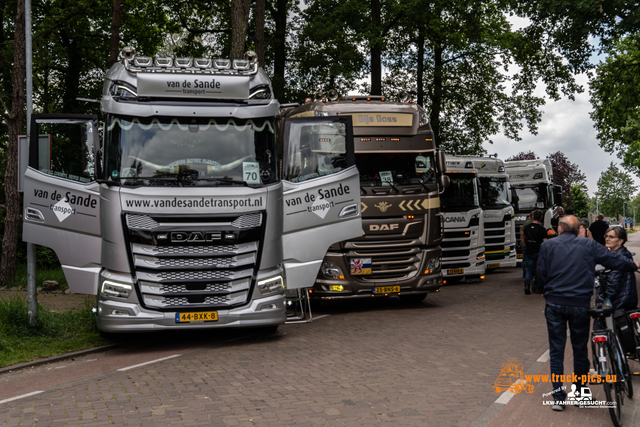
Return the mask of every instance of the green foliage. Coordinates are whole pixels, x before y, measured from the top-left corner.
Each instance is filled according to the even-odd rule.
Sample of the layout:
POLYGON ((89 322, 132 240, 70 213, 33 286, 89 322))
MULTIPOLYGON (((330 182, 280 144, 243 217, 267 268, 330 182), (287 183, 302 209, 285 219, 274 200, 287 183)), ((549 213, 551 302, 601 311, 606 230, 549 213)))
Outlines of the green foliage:
POLYGON ((598 65, 596 75, 591 81, 591 100, 594 110, 590 115, 594 121, 601 147, 610 153, 617 153, 622 160, 624 165, 630 168, 636 175, 640 176, 640 34, 632 34, 618 41, 607 51, 609 55, 606 60, 598 65))
POLYGON ((629 201, 633 193, 637 192, 637 187, 629 174, 619 168, 611 161, 609 168, 603 172, 597 182, 598 190, 599 211, 606 216, 616 216, 623 214, 624 203, 629 201))
POLYGON ((565 203, 564 203, 567 210, 572 210, 574 215, 575 215, 579 218, 588 218, 588 216, 591 211, 591 204, 587 194, 583 190, 581 186, 575 183, 571 188, 569 194, 565 203))
POLYGON ((12 299, 0 302, 0 366, 6 366, 11 364, 99 345, 107 343, 100 336, 97 329, 95 317, 88 303, 83 309, 57 313, 50 311, 38 304, 38 312, 34 326, 30 326, 27 305, 23 299, 16 297, 12 299))

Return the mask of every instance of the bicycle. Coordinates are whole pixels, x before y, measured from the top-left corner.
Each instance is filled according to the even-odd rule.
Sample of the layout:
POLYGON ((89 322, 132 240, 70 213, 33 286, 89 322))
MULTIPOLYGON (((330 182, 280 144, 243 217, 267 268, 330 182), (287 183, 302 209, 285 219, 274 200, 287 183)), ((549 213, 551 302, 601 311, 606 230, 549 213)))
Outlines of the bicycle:
POLYGON ((640 309, 632 309, 626 311, 627 319, 629 323, 629 327, 631 328, 635 341, 635 354, 630 354, 630 357, 635 358, 640 364, 640 309))
POLYGON ((587 310, 592 318, 599 320, 600 325, 605 325, 604 328, 594 329, 591 334, 591 343, 594 367, 603 385, 607 402, 615 402, 615 407, 608 407, 614 426, 621 427, 621 408, 624 402, 624 393, 630 398, 633 397, 633 387, 631 379, 631 375, 625 353, 619 339, 618 332, 613 322, 613 314, 615 310, 607 294, 605 286, 599 287, 599 276, 606 271, 602 266, 596 266, 596 288, 600 287, 604 301, 587 310), (607 379, 614 379, 614 381, 607 381, 607 379))

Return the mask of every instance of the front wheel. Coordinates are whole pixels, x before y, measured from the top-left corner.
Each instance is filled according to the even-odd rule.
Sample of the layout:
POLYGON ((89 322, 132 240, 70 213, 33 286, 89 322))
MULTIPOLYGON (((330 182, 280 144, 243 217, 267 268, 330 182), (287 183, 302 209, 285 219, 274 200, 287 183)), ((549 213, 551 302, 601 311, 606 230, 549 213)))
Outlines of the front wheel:
POLYGON ((620 373, 615 365, 617 363, 611 351, 611 348, 608 348, 606 353, 607 355, 607 361, 609 369, 609 373, 616 375, 616 382, 609 382, 605 381, 603 385, 607 402, 614 405, 609 407, 610 416, 615 427, 621 427, 621 408, 623 401, 623 397, 622 384, 617 379, 617 377, 620 373))

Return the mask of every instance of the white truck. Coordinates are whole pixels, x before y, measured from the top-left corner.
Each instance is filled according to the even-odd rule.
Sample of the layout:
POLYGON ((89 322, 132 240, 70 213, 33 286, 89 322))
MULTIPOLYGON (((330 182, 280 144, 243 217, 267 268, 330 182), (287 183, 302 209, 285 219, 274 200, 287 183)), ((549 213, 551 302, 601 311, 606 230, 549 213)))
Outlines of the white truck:
POLYGON ((508 176, 505 171, 504 162, 495 155, 481 156, 460 156, 460 158, 472 162, 480 182, 480 203, 483 212, 484 226, 484 238, 486 265, 486 270, 491 271, 498 268, 513 267, 517 266, 516 251, 516 236, 514 220, 514 209, 511 203, 511 197, 508 176))
POLYGON ((137 55, 132 48, 124 48, 121 59, 108 70, 100 103, 104 124, 92 115, 32 115, 28 168, 24 175, 24 241, 52 248, 60 260, 71 292, 97 296, 97 321, 100 331, 113 332, 229 327, 265 327, 273 330, 286 320, 285 292, 311 288, 330 244, 361 235, 359 173, 355 166, 351 117, 306 117, 276 121, 281 105, 273 98, 271 83, 251 52, 243 60, 151 57, 137 55), (312 177, 301 174, 305 163, 317 159, 332 165, 312 177), (50 134, 51 148, 38 144, 38 134, 50 134), (302 159, 301 144, 310 149, 302 159))
POLYGON ((480 194, 478 174, 473 161, 465 157, 446 155, 446 173, 450 179, 450 184, 440 196, 441 210, 444 221, 444 237, 442 245, 442 270, 448 282, 463 279, 468 281, 484 279, 486 267, 485 262, 484 224, 483 212, 480 203, 480 194))
MULTIPOLYGON (((509 176, 515 213, 516 232, 519 236, 520 229, 525 222, 527 215, 536 209, 542 210, 544 215, 541 225, 548 229, 552 227, 551 221, 557 214, 557 209, 562 203, 562 191, 560 186, 554 185, 552 164, 549 158, 543 159, 510 161, 505 163, 505 167, 509 176)), ((517 245, 518 259, 522 259, 522 251, 520 239, 517 239, 517 245)))

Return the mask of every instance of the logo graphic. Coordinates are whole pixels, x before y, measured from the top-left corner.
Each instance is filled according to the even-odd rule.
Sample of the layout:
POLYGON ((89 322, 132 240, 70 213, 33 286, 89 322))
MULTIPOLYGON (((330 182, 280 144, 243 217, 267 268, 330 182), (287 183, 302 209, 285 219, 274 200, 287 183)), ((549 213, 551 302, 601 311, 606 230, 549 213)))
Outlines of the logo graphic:
POLYGON ((74 210, 68 202, 66 198, 63 198, 57 203, 51 207, 51 208, 60 222, 64 221, 66 219, 73 214, 75 214, 75 208, 74 210))
POLYGON ((577 391, 577 388, 576 384, 571 384, 571 391, 567 395, 567 401, 585 402, 589 402, 593 400, 591 391, 589 387, 581 387, 581 391, 577 391))
POLYGON ((392 204, 389 204, 385 202, 381 202, 376 205, 373 205, 378 208, 379 208, 381 212, 386 212, 388 208, 392 206, 392 204))
POLYGON ((372 265, 371 258, 367 258, 363 259, 351 259, 350 271, 351 275, 363 275, 372 273, 372 265))
POLYGON ((517 359, 510 359, 502 365, 500 373, 496 379, 493 387, 495 392, 500 393, 506 391, 510 391, 513 393, 519 393, 524 390, 527 393, 533 393, 535 387, 531 384, 527 384, 524 379, 523 365, 517 363, 517 359))

